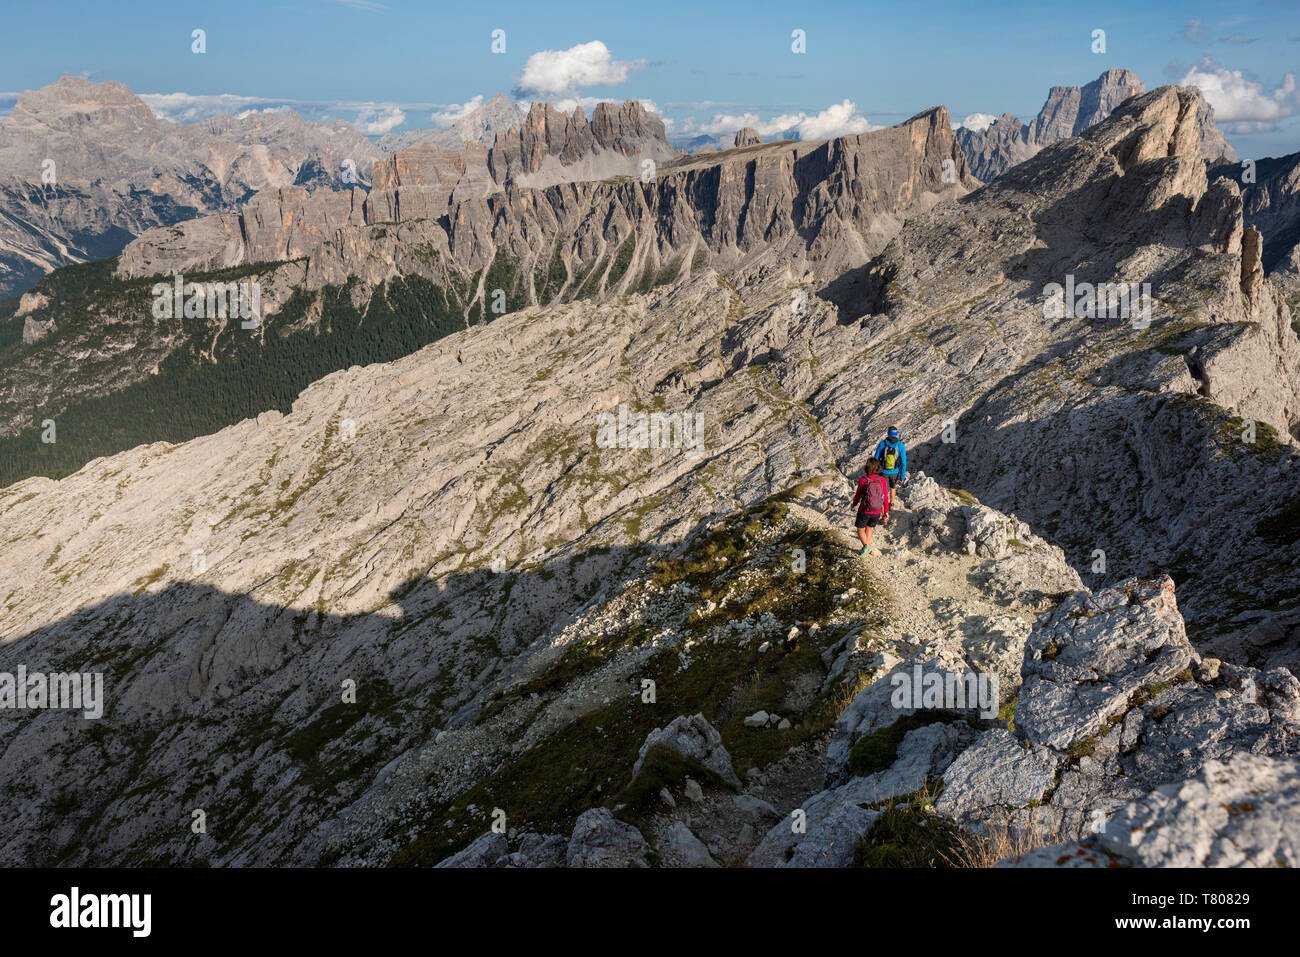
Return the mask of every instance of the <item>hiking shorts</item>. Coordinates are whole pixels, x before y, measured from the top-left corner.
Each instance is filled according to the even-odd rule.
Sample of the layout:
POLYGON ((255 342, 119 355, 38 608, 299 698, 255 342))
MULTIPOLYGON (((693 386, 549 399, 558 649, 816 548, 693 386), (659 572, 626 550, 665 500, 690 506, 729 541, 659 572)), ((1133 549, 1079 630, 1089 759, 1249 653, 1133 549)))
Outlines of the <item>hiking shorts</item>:
POLYGON ((874 527, 880 525, 882 522, 883 515, 878 513, 876 515, 858 511, 855 523, 855 528, 874 527))
POLYGON ((887 479, 889 488, 892 490, 895 488, 898 480, 898 474, 892 475, 885 475, 884 477, 887 479))

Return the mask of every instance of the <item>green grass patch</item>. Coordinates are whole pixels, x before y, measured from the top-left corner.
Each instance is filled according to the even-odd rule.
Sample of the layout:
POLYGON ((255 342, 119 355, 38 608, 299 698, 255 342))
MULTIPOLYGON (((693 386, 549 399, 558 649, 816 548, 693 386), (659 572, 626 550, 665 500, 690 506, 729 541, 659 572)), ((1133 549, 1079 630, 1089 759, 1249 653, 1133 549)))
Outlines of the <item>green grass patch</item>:
POLYGON ((948 723, 956 719, 954 714, 941 711, 919 711, 915 714, 903 716, 890 725, 875 730, 857 740, 850 751, 848 768, 852 776, 865 776, 888 769, 897 759, 897 750, 906 734, 910 731, 936 723, 948 723))
POLYGON ((958 866, 965 853, 968 836, 953 821, 927 812, 924 802, 906 799, 885 809, 870 829, 859 841, 855 851, 854 866, 862 868, 949 868, 958 866))
POLYGON ((629 268, 635 249, 635 236, 629 236, 621 245, 613 260, 607 282, 607 288, 612 288, 620 281, 629 268))
POLYGON ((639 826, 646 816, 662 803, 659 792, 666 787, 670 789, 682 785, 688 776, 705 785, 734 792, 735 788, 720 775, 699 762, 662 745, 656 745, 648 750, 639 773, 618 795, 614 803, 624 805, 619 814, 621 818, 639 826))

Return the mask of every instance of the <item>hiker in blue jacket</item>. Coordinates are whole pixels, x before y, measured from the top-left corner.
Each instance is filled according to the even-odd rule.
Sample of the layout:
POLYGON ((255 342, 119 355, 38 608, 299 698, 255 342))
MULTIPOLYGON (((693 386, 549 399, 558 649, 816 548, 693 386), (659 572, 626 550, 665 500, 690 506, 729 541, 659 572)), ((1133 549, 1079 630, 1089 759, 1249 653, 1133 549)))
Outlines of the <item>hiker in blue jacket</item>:
POLYGON ((899 437, 899 430, 895 427, 890 427, 887 431, 887 437, 878 444, 874 456, 881 464, 881 473, 887 480, 891 493, 891 505, 895 486, 905 482, 907 471, 907 461, 905 445, 899 437))

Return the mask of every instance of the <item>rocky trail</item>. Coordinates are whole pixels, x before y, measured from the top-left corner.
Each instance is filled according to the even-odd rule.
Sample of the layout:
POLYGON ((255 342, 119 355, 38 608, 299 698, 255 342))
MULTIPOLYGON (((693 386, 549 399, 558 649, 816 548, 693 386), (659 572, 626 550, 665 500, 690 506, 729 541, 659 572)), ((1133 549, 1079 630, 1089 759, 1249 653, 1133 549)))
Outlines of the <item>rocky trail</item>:
MULTIPOLYGON (((840 684, 833 727, 808 736, 759 768, 733 759, 735 732, 723 737, 703 714, 681 715, 642 742, 629 786, 615 799, 581 814, 572 836, 488 831, 439 866, 838 866, 909 863, 933 866, 983 866, 1004 858, 1030 866, 1128 866, 1169 852, 1192 864, 1188 849, 1237 840, 1233 851, 1213 850, 1220 858, 1292 865, 1297 849, 1290 772, 1271 758, 1293 759, 1300 750, 1300 684, 1282 668, 1265 674, 1200 657, 1187 642, 1168 582, 1137 582, 1092 596, 1054 548, 1029 534, 1015 519, 969 503, 918 473, 911 486, 911 506, 895 516, 883 556, 859 559, 850 533, 830 520, 845 482, 838 478, 791 502, 787 518, 809 533, 821 531, 818 548, 840 554, 855 585, 833 597, 837 605, 851 604, 859 586, 873 595, 872 611, 821 654, 827 684, 840 684), (986 712, 972 701, 899 709, 892 700, 893 676, 919 669, 927 675, 967 674, 970 668, 1000 677, 986 712), (1119 818, 1141 812, 1143 795, 1173 768, 1188 776, 1204 772, 1206 783, 1155 791, 1163 825, 1181 834, 1179 847, 1139 853, 1129 836, 1107 828, 1107 818, 1137 798, 1119 818), (1262 768, 1278 791, 1225 817, 1197 815, 1205 793, 1235 793, 1262 768), (1085 699, 1059 696, 1061 667, 1090 672, 1085 699), (1167 751, 1171 733, 1182 747, 1167 751)), ((761 711, 745 716, 739 741, 772 734, 782 716, 761 711)), ((778 642, 760 645, 766 655, 791 655, 802 625, 814 636, 822 624, 799 622, 778 642)), ((845 619, 832 611, 827 629, 845 619)))

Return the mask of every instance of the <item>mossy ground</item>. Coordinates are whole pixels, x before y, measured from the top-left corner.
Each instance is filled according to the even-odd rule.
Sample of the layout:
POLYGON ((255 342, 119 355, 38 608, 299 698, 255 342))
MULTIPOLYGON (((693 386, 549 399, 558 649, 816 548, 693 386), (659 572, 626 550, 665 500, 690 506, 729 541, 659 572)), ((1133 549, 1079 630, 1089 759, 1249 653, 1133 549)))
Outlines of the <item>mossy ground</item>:
POLYGON ((859 841, 855 851, 854 866, 864 868, 949 868, 962 866, 973 838, 951 821, 928 811, 936 794, 915 794, 890 802, 870 829, 859 841))

